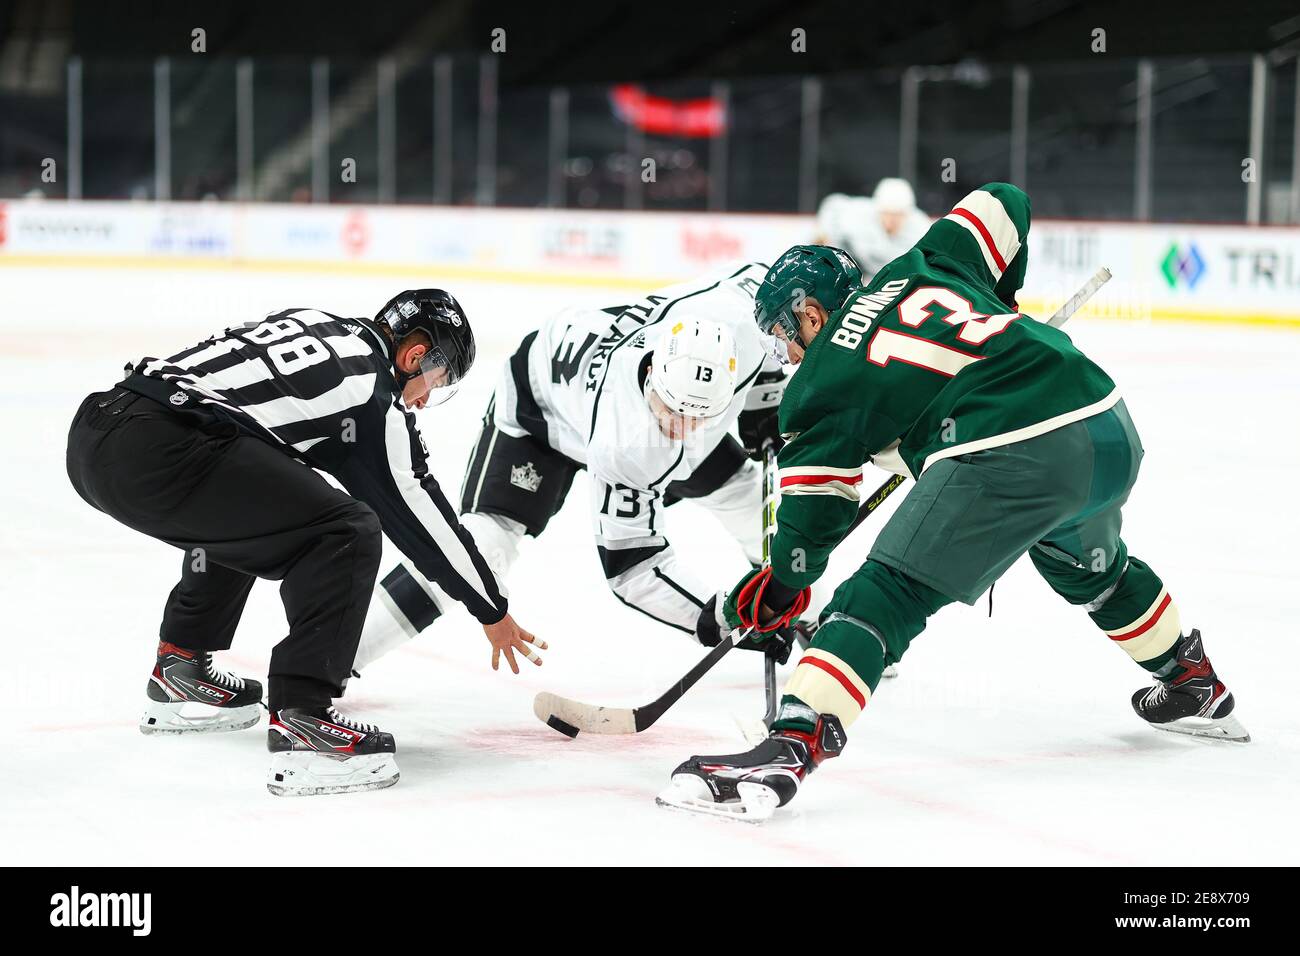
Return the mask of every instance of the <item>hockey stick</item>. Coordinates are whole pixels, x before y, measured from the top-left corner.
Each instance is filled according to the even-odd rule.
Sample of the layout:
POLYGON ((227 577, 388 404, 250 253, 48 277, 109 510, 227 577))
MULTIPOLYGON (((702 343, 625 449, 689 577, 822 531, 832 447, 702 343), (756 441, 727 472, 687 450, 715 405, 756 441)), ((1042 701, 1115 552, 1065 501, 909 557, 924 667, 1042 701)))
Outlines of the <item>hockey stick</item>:
MULTIPOLYGON (((763 445, 762 490, 762 538, 761 559, 764 566, 770 564, 772 538, 775 532, 775 521, 778 499, 776 482, 777 466, 777 452, 774 441, 768 440, 763 445)), ((763 722, 766 727, 770 726, 776 715, 778 704, 776 662, 774 658, 764 653, 764 687, 766 707, 763 722)), ((801 648, 806 648, 806 642, 800 641, 801 648)))
MULTIPOLYGON (((662 695, 650 703, 634 708, 618 708, 587 704, 547 692, 539 692, 534 698, 534 713, 543 723, 573 738, 581 731, 600 734, 630 734, 642 732, 651 726, 735 646, 751 634, 751 629, 738 629, 717 645, 662 695)), ((895 474, 862 504, 846 535, 861 525, 906 478, 895 474)), ((775 700, 775 673, 773 673, 772 686, 775 700)))
POLYGON ((1060 328, 1113 276, 1108 268, 1103 266, 1045 323, 1054 328, 1060 328))
MULTIPOLYGON (((708 653, 662 695, 648 704, 633 708, 618 708, 590 705, 543 691, 534 698, 534 713, 543 722, 573 738, 581 731, 603 734, 633 734, 649 728, 706 673, 736 645, 750 635, 752 629, 738 629, 708 653)), ((1110 270, 1103 267, 1046 322, 1058 329, 1111 278, 1110 270)), ((843 537, 847 537, 881 505, 906 479, 904 475, 894 475, 880 486, 863 504, 843 537)))

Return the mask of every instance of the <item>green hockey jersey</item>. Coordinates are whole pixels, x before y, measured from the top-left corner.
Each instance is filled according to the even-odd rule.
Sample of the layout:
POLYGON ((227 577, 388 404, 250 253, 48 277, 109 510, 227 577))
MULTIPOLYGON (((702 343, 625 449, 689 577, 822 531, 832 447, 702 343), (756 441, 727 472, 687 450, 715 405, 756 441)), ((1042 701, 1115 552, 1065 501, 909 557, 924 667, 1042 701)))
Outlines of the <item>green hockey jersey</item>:
POLYGON ((1015 297, 1026 275, 1029 198, 1015 186, 994 182, 968 195, 909 251, 883 268, 867 287, 851 294, 813 341, 788 386, 780 408, 780 427, 789 440, 779 455, 780 505, 772 550, 774 575, 789 586, 804 587, 822 575, 827 559, 856 514, 864 461, 916 478, 937 460, 1021 441, 1106 410, 1121 399, 1110 376, 1074 347, 1066 333, 1015 311, 1015 297))

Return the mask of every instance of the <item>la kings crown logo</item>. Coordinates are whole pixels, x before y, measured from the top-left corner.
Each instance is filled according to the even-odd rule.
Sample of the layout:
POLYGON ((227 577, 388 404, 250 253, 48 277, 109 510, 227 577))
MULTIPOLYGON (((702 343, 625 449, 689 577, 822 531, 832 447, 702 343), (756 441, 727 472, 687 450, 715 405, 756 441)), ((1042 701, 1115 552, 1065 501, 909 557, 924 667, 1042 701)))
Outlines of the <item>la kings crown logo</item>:
POLYGON ((521 465, 511 467, 510 483, 514 486, 531 493, 536 493, 544 478, 536 470, 533 463, 529 461, 521 465))

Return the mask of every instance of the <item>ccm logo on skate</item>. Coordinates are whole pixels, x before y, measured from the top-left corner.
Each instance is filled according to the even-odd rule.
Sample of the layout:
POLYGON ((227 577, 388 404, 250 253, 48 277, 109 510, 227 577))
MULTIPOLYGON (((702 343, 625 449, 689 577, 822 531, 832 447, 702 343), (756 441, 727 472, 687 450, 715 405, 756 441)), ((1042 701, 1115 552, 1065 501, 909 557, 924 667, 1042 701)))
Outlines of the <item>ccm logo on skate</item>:
POLYGON ((326 724, 321 724, 318 728, 323 732, 349 742, 355 739, 357 735, 326 724))
POLYGON ((82 893, 77 885, 73 885, 69 893, 56 893, 51 898, 50 924, 55 927, 130 927, 134 936, 148 936, 151 931, 151 893, 82 893))

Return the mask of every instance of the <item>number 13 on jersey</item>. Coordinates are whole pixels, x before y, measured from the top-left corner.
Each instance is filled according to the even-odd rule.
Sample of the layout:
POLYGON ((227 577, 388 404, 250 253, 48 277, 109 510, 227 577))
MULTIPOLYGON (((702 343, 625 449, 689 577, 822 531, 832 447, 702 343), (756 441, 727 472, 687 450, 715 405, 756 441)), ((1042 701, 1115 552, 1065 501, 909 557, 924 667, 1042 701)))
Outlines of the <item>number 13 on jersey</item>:
MULTIPOLYGON (((918 288, 898 305, 899 323, 917 329, 940 309, 948 311, 942 321, 951 326, 959 327, 958 342, 979 346, 1003 331, 1021 315, 1014 313, 990 315, 976 311, 969 300, 952 290, 942 287, 929 286, 918 288)), ((981 360, 982 356, 901 331, 879 327, 868 342, 866 358, 880 367, 898 361, 951 377, 967 366, 981 360)), ((888 282, 878 293, 861 298, 851 306, 834 335, 834 343, 849 348, 856 348, 865 332, 885 304, 881 300, 892 291, 888 282)))

